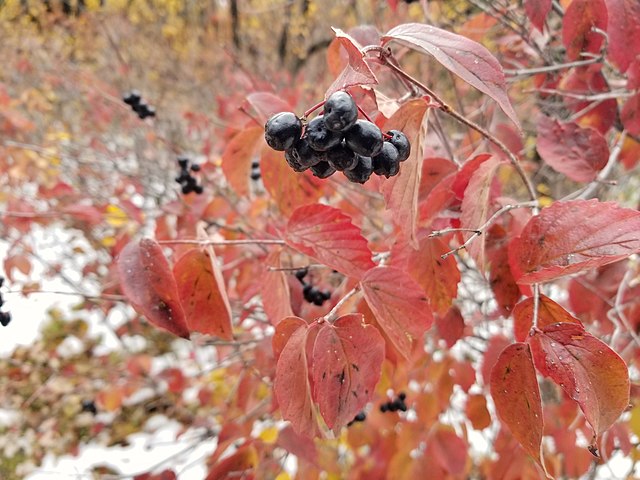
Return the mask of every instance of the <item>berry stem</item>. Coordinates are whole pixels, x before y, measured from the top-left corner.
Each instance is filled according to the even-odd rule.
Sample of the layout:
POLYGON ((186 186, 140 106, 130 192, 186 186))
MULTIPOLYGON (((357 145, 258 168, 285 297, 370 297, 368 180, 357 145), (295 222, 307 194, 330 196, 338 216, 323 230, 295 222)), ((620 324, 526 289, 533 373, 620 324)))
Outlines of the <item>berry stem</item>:
POLYGON ((316 104, 306 111, 304 112, 303 117, 304 118, 306 119, 308 116, 316 110, 322 107, 326 102, 324 100, 316 104))
POLYGON ((366 120, 372 123, 374 123, 365 111, 358 105, 357 104, 358 111, 363 115, 366 120))

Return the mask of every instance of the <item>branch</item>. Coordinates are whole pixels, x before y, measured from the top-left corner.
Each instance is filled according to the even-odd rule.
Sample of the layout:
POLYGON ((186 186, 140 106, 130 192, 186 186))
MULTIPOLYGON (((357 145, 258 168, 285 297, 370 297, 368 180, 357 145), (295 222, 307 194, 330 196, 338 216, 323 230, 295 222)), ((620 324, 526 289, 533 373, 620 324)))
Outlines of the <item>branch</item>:
POLYGON ((192 245, 205 246, 209 245, 214 246, 223 246, 246 245, 286 245, 285 240, 275 239, 251 239, 229 240, 207 240, 185 239, 178 239, 174 240, 166 240, 158 241, 159 244, 168 245, 192 245))

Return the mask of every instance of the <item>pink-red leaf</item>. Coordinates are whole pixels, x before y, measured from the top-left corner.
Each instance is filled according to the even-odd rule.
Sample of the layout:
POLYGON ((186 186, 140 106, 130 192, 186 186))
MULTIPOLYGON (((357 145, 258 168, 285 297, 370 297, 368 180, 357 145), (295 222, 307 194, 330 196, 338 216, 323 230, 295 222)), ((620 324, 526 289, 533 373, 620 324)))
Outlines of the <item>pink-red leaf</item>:
POLYGON ((394 219, 413 246, 417 247, 416 228, 418 213, 418 202, 422 171, 422 166, 426 144, 427 124, 429 111, 427 106, 427 102, 423 99, 415 99, 404 104, 385 124, 385 130, 397 129, 405 133, 411 144, 411 151, 409 157, 403 164, 398 175, 383 181, 382 190, 387 208, 394 212, 394 219))
MULTIPOLYGON (((299 326, 289 337, 279 356, 276 367, 274 390, 283 418, 289 421, 297 434, 308 436, 316 436, 319 432, 316 408, 312 399, 312 388, 309 377, 310 369, 307 354, 307 344, 312 336, 317 332, 317 325, 309 327, 298 322, 299 326)), ((287 328, 289 334, 296 320, 289 322, 280 322, 276 331, 275 336, 281 334, 280 327, 287 328)))
POLYGON ((345 274, 359 278, 368 270, 375 265, 371 258, 371 252, 359 228, 353 225, 350 218, 338 209, 324 205, 315 204, 297 208, 290 217, 285 233, 285 240, 287 244, 305 254, 315 258, 321 262, 345 274))
POLYGON ((640 94, 636 94, 626 100, 623 107, 620 116, 621 116, 621 120, 626 130, 633 135, 640 135, 640 94))
POLYGON ((277 113, 285 111, 291 111, 292 108, 286 101, 274 94, 269 92, 254 92, 246 96, 246 102, 256 111, 258 120, 265 123, 268 119, 268 118, 277 113))
POLYGON ((137 312, 145 316, 149 322, 178 336, 189 339, 189 331, 173 274, 159 244, 152 239, 143 239, 137 243, 131 242, 123 248, 117 260, 117 267, 123 292, 137 312))
POLYGON ((598 53, 604 41, 604 36, 600 33, 593 31, 594 27, 603 31, 607 29, 607 9, 604 0, 572 0, 564 15, 562 23, 562 39, 566 49, 566 55, 569 60, 575 60, 580 58, 582 52, 591 53, 598 53))
MULTIPOLYGON (((537 326, 541 328, 557 323, 573 323, 582 326, 582 323, 560 305, 545 295, 540 295, 539 300, 537 326)), ((513 311, 514 325, 514 335, 516 340, 522 342, 528 338, 533 323, 534 311, 534 297, 529 297, 516 305, 513 311)))
POLYGON ((490 389, 497 413, 502 422, 508 426, 511 432, 528 454, 532 457, 542 466, 541 446, 543 431, 542 403, 531 352, 529 346, 524 343, 514 343, 505 348, 500 355, 491 372, 490 389))
POLYGON ((189 250, 174 264, 173 273, 177 284, 178 292, 186 318, 187 326, 191 332, 195 331, 205 334, 213 335, 229 340, 233 339, 231 320, 231 310, 222 276, 214 256, 213 248, 209 246, 206 252, 197 247, 189 250))
POLYGON ((582 326, 574 323, 557 323, 536 331, 529 339, 536 367, 544 375, 549 377, 563 389, 568 396, 577 402, 597 436, 606 430, 614 423, 629 404, 630 386, 627 366, 623 360, 603 342, 585 331, 582 326))
POLYGON ((433 322, 433 318, 430 305, 420 286, 405 271, 391 267, 375 267, 367 272, 362 279, 361 284, 365 299, 379 324, 398 352, 408 358, 411 353, 413 339, 420 339, 433 322))
POLYGON ((519 121, 507 95, 506 84, 503 69, 495 57, 481 44, 460 35, 428 25, 417 23, 409 23, 396 26, 383 36, 383 45, 393 40, 407 47, 432 56, 446 68, 474 87, 493 98, 508 117, 520 128, 519 121))
POLYGON ((543 160, 555 170, 573 180, 577 182, 589 182, 595 179, 599 171, 607 164, 609 153, 607 142, 601 133, 590 127, 583 128, 573 122, 563 123, 545 116, 541 116, 537 125, 538 136, 537 143, 537 149, 543 160))
POLYGON ((546 18, 552 7, 552 0, 524 0, 524 6, 525 12, 531 23, 531 24, 541 32, 543 31, 544 23, 546 18))
POLYGON ((587 201, 581 200, 555 203, 530 220, 524 228, 520 236, 513 239, 509 247, 509 259, 515 279, 522 284, 542 282, 611 263, 624 258, 640 250, 640 211, 623 208, 612 202, 600 202, 596 199, 587 201))
POLYGON ((346 33, 339 29, 333 28, 336 38, 348 54, 349 59, 347 65, 326 92, 327 97, 336 91, 345 89, 351 86, 377 84, 378 82, 376 77, 369 66, 366 62, 361 51, 361 47, 356 40, 346 33))
POLYGON ((316 338, 313 353, 313 398, 318 404, 321 415, 329 428, 336 430, 350 422, 363 408, 370 399, 380 378, 384 356, 384 340, 376 328, 363 323, 363 316, 359 314, 349 314, 340 318, 333 323, 323 322, 316 338))
POLYGON ((269 267, 279 268, 282 266, 280 261, 281 251, 274 251, 269 256, 265 262, 267 268, 260 282, 260 289, 264 311, 272 324, 277 325, 282 319, 293 315, 291 304, 291 297, 286 275, 283 271, 270 269, 269 267))
POLYGON ((617 65, 621 72, 626 72, 629 66, 640 53, 640 3, 636 0, 605 0, 608 12, 609 19, 607 28, 608 42, 608 46, 607 53, 611 60, 617 65))

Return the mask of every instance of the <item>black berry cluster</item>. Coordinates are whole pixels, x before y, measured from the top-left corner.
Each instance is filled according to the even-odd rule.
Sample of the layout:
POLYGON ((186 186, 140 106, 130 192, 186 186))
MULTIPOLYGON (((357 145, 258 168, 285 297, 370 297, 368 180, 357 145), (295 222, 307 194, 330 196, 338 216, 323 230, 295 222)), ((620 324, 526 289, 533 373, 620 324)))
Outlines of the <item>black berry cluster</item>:
MULTIPOLYGON (((5 327, 9 324, 11 320, 11 316, 10 312, 0 311, 0 324, 4 327, 5 327)), ((0 308, 4 305, 4 301, 2 297, 2 294, 0 292, 0 308)), ((4 277, 0 276, 0 287, 2 287, 4 282, 4 277)))
POLYGON ((393 130, 383 133, 378 126, 367 120, 358 118, 358 108, 355 101, 347 92, 339 91, 332 94, 323 105, 324 112, 303 125, 303 121, 292 112, 281 112, 272 116, 265 125, 265 138, 269 146, 275 150, 284 151, 287 163, 294 171, 299 172, 310 169, 315 176, 322 179, 327 178, 337 171, 341 171, 351 182, 364 184, 373 173, 389 178, 399 173, 399 164, 408 158, 410 153, 410 142, 402 132, 393 130))
POLYGON ((355 423, 360 422, 364 422, 366 419, 366 413, 363 411, 361 411, 355 416, 353 420, 348 423, 347 426, 348 427, 355 423))
POLYGON ((148 117, 156 117, 156 112, 155 107, 149 105, 145 102, 143 100, 140 93, 136 90, 132 90, 123 96, 123 101, 132 108, 132 110, 138 114, 139 118, 143 120, 148 117))
POLYGON ((295 274, 296 278, 300 281, 303 286, 303 296, 306 301, 313 304, 317 306, 322 306, 325 301, 329 300, 331 296, 331 292, 327 290, 323 291, 308 283, 304 279, 308 272, 308 268, 304 268, 296 271, 295 274))
POLYGON ((92 415, 96 415, 98 413, 96 405, 94 401, 92 400, 87 399, 83 399, 81 403, 81 411, 84 412, 88 412, 92 414, 92 415))
POLYGON ((257 161, 253 161, 251 165, 251 169, 250 178, 253 180, 259 180, 261 176, 260 167, 260 163, 257 161))
POLYGON ((395 400, 384 403, 380 405, 380 411, 384 413, 388 411, 393 412, 400 411, 407 412, 407 406, 405 402, 406 396, 405 392, 400 392, 398 396, 395 400))
POLYGON ((189 166, 190 160, 186 157, 178 157, 177 161, 180 167, 180 174, 174 180, 181 185, 181 190, 184 195, 194 192, 197 194, 203 194, 203 187, 197 183, 197 178, 192 175, 192 174, 200 171, 201 167, 197 164, 192 164, 189 166))

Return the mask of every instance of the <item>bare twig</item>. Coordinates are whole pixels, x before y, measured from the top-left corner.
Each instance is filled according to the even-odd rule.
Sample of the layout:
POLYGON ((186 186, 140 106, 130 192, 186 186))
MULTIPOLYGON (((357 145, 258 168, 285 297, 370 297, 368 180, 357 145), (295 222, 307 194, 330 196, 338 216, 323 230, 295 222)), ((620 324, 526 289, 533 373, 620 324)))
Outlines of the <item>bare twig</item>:
POLYGON ((285 245, 285 241, 277 239, 251 239, 229 240, 208 240, 186 239, 178 239, 174 240, 166 240, 158 241, 159 244, 170 245, 192 245, 205 246, 209 245, 214 246, 227 246, 250 245, 285 245))

